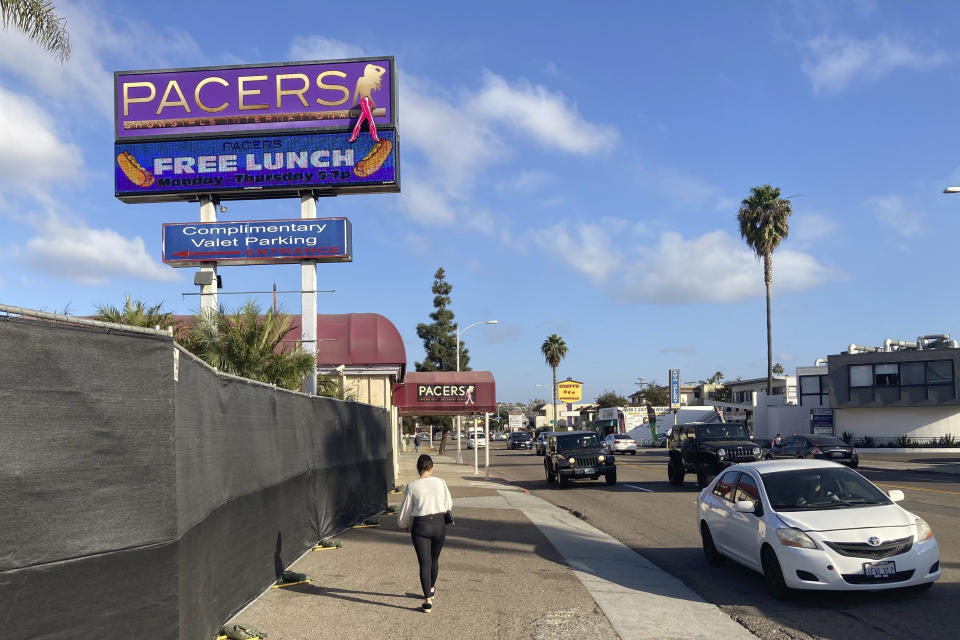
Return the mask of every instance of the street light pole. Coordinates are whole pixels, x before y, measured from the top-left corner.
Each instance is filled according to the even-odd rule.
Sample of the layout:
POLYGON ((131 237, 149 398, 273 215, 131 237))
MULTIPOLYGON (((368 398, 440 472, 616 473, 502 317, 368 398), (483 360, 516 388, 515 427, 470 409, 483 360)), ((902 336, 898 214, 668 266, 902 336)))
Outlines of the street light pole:
MULTIPOLYGON (((458 323, 456 333, 456 371, 460 373, 460 336, 472 327, 483 324, 498 324, 498 320, 490 320, 486 321, 478 321, 469 325, 461 331, 458 323)), ((456 460, 457 464, 462 464, 463 460, 461 446, 461 416, 457 415, 457 456, 456 460)), ((473 432, 476 434, 476 430, 473 432)))

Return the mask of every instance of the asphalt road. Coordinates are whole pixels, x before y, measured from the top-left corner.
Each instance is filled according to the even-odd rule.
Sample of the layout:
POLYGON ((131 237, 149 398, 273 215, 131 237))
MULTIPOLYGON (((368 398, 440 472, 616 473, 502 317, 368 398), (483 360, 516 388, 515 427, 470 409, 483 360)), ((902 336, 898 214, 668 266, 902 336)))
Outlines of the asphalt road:
POLYGON ((799 592, 786 602, 777 601, 767 594, 760 575, 731 562, 713 568, 704 561, 696 520, 697 487, 691 474, 682 488, 668 484, 665 450, 641 450, 637 456, 618 455, 618 485, 609 487, 601 480, 574 481, 565 490, 546 484, 542 458, 525 451, 507 451, 502 442, 493 442, 490 453, 491 475, 502 477, 559 506, 570 510, 683 581, 707 601, 716 604, 759 637, 769 640, 820 638, 835 640, 874 640, 955 637, 960 633, 960 485, 960 476, 930 472, 869 470, 870 455, 862 456, 861 472, 884 489, 901 488, 907 497, 900 505, 930 522, 940 547, 942 577, 929 591, 899 590, 865 593, 823 593, 799 592))

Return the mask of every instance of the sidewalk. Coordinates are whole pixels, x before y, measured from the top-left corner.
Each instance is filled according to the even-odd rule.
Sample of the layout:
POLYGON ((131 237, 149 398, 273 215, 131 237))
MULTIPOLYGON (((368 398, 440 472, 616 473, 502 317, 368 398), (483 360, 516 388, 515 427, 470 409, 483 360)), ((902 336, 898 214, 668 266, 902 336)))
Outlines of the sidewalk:
MULTIPOLYGON (((753 635, 670 576, 612 538, 550 503, 496 480, 473 474, 473 464, 456 465, 453 458, 434 455, 434 474, 446 481, 454 498, 455 526, 449 528, 441 559, 434 610, 427 615, 418 609, 421 602, 416 556, 408 534, 398 529, 395 516, 381 516, 380 527, 352 529, 341 536, 343 549, 308 552, 289 568, 312 577, 311 583, 269 590, 232 620, 268 633, 268 640, 311 640, 327 638, 560 639, 596 640, 669 638, 752 639, 753 635)), ((400 454, 400 484, 415 480, 416 453, 400 454)), ((402 495, 390 495, 389 505, 399 507, 402 495)))

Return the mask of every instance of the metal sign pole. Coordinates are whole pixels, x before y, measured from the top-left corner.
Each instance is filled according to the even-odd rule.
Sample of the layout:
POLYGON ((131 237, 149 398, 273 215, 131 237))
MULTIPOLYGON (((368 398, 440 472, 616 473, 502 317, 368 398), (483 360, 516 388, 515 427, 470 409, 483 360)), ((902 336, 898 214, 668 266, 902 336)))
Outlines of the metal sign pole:
POLYGON ((489 478, 489 454, 491 443, 490 444, 489 423, 489 413, 485 413, 485 437, 486 441, 485 458, 485 474, 486 478, 489 478))
MULTIPOLYGON (((301 336, 303 350, 312 355, 312 366, 311 371, 304 380, 302 391, 312 395, 316 395, 317 387, 317 283, 316 260, 302 260, 300 264, 301 268, 301 336)), ((301 196, 301 219, 315 219, 317 215, 315 196, 310 195, 301 196)))
POLYGON ((478 429, 476 424, 477 420, 476 414, 471 414, 471 422, 473 429, 473 438, 474 460, 475 465, 474 474, 478 474, 478 451, 479 443, 477 435, 478 429))
MULTIPOLYGON (((216 262, 204 263, 200 268, 200 273, 210 273, 212 277, 206 279, 211 283, 202 285, 201 292, 201 313, 205 316, 216 314, 218 310, 218 301, 217 297, 218 287, 216 262)), ((200 202, 200 223, 217 222, 217 205, 211 196, 202 196, 200 202)))

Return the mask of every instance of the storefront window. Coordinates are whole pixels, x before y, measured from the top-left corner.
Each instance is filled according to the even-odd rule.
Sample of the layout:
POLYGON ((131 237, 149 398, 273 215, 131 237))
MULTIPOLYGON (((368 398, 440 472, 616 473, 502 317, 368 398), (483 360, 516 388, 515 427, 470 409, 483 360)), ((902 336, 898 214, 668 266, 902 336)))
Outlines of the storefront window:
POLYGON ((927 384, 949 384, 953 382, 953 378, 952 361, 931 361, 926 363, 927 367, 927 384))
POLYGON ((879 364, 875 366, 875 384, 878 386, 897 386, 899 383, 898 364, 879 364))
POLYGON ((925 367, 924 363, 904 363, 900 365, 901 385, 921 385, 925 384, 925 367))

